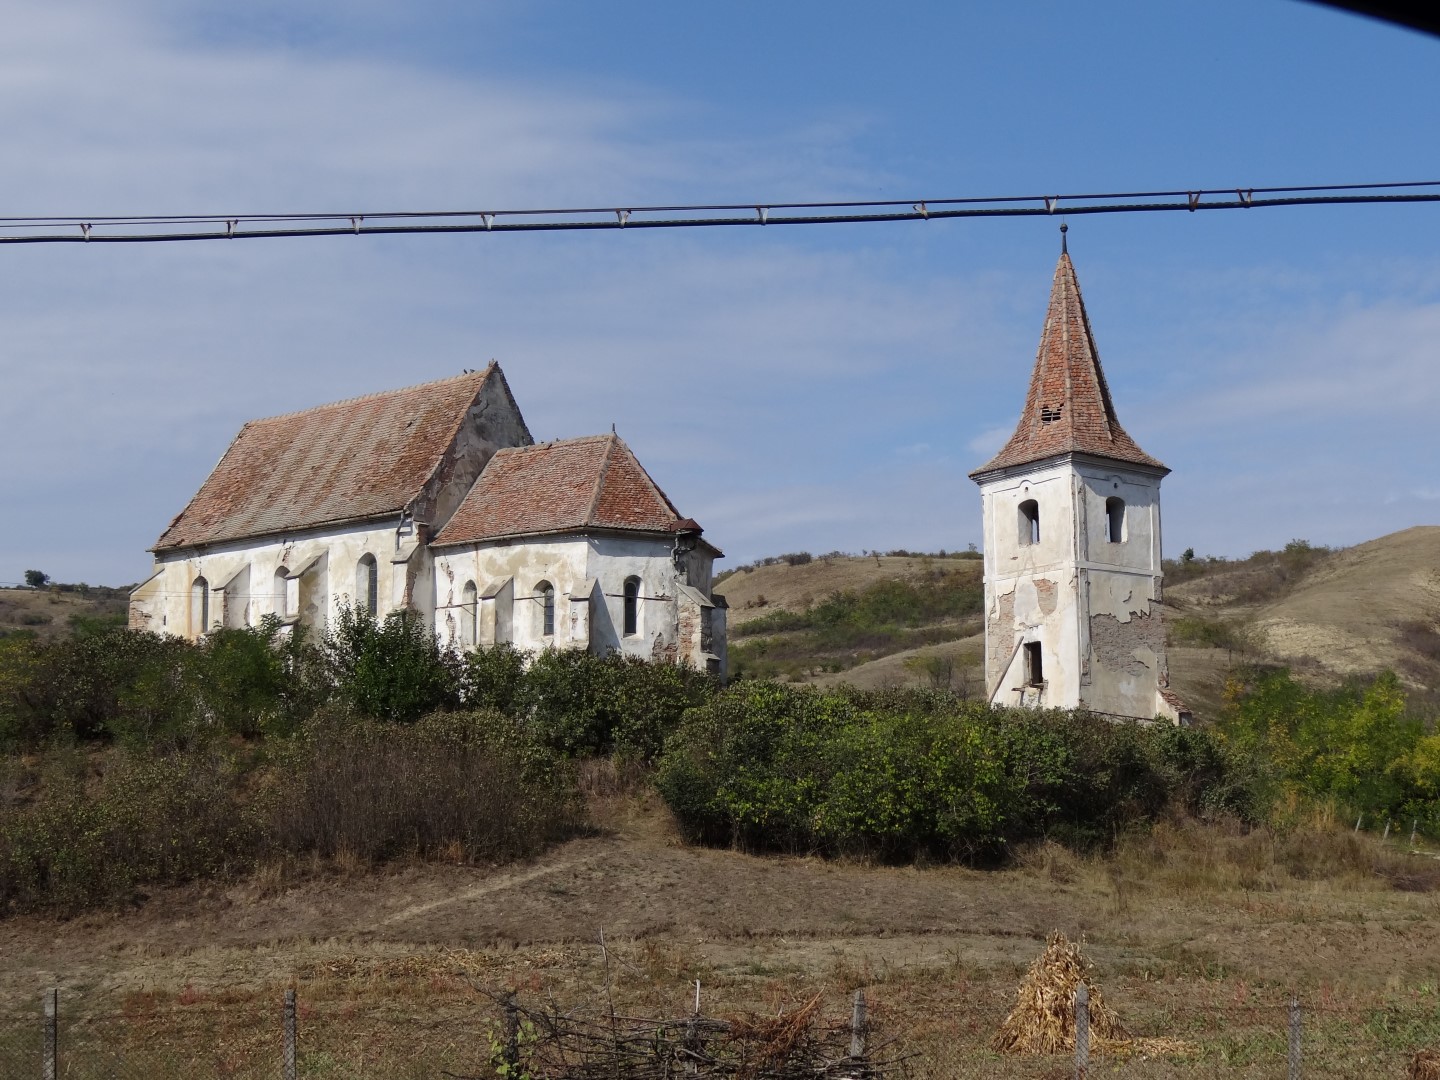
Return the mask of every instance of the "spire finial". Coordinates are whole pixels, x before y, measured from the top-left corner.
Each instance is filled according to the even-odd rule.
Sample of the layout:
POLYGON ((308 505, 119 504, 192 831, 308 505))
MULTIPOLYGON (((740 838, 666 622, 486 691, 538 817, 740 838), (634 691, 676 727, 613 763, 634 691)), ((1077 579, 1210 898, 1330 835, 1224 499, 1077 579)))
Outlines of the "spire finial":
POLYGON ((1068 254, 1068 249, 1066 237, 1066 233, 1068 232, 1068 224, 1062 223, 1060 227, 1060 231, 1062 240, 1062 254, 1068 254))

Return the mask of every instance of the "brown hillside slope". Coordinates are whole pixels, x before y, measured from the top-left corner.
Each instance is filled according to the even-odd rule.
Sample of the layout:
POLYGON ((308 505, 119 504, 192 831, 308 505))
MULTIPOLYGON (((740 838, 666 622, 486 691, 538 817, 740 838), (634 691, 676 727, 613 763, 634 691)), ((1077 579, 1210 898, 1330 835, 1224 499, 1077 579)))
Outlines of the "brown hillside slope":
POLYGON ((739 570, 724 578, 716 587, 716 591, 725 596, 730 608, 727 619, 735 627, 774 611, 802 611, 836 592, 857 591, 882 580, 918 577, 934 570, 954 570, 978 567, 978 559, 947 556, 821 556, 804 565, 791 566, 784 563, 739 570))
POLYGON ((1365 674, 1388 666, 1414 682, 1426 681, 1431 672, 1423 657, 1417 655, 1405 632, 1406 625, 1419 623, 1433 628, 1440 611, 1440 526, 1418 526, 1335 553, 1304 577, 1291 593, 1258 609, 1255 623, 1264 633, 1266 651, 1284 662, 1312 661, 1333 675, 1365 674))

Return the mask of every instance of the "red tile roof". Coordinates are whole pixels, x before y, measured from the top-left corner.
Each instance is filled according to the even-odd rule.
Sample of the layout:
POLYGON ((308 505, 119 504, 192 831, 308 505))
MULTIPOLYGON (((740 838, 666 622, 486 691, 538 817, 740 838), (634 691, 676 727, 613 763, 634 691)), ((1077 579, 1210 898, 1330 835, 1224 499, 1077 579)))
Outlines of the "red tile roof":
POLYGON ((1063 250, 1054 277, 1049 306, 1022 416, 1013 435, 996 456, 969 475, 974 478, 986 473, 1073 452, 1166 470, 1165 466, 1142 450, 1120 426, 1105 379, 1071 259, 1063 250))
POLYGON ((432 542, 438 546, 477 542, 507 537, 566 532, 595 528, 670 533, 699 526, 681 517, 620 437, 613 434, 570 439, 500 450, 495 454, 455 514, 432 542))
POLYGON ((435 382, 355 398, 245 424, 195 496, 157 541, 154 550, 209 544, 366 519, 399 512, 415 499, 440 467, 466 415, 489 378, 505 378, 493 361, 486 369, 435 382))

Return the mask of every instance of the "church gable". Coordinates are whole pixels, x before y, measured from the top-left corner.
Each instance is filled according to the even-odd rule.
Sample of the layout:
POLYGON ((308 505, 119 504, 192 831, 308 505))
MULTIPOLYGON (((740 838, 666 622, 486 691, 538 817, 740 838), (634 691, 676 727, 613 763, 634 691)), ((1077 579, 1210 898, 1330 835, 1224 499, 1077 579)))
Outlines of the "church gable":
POLYGON ((482 370, 434 382, 343 401, 247 423, 185 509, 171 523, 154 547, 156 553, 372 519, 424 504, 421 520, 438 511, 448 513, 496 447, 531 440, 497 364, 482 370), (445 507, 447 487, 460 487, 445 507), (474 413, 487 413, 480 425, 474 413), (491 431, 471 430, 486 425, 491 431))
POLYGON ((624 441, 614 434, 570 439, 498 451, 452 518, 435 539, 436 547, 473 543, 505 538, 598 529, 667 534, 682 531, 700 531, 693 521, 682 518, 660 488, 651 479, 624 441))

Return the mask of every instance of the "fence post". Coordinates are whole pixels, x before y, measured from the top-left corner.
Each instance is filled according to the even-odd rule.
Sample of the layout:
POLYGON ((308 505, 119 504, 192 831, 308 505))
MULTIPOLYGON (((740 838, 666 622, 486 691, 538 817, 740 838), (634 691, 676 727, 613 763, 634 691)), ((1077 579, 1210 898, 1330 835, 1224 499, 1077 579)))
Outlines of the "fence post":
POLYGON ((1088 997, 1088 988, 1082 979, 1077 987, 1075 995, 1075 1014, 1074 1018, 1075 1036, 1075 1073, 1077 1080, 1084 1080, 1088 1074, 1089 1052, 1090 1019, 1088 997))
POLYGON ((1297 996, 1293 996, 1289 1008, 1288 1069, 1288 1080, 1301 1080, 1301 1007, 1297 996))
POLYGON ((866 1048, 866 1001, 863 989, 858 989, 854 992, 852 1009, 850 1054, 850 1058, 859 1059, 864 1056, 866 1048))
POLYGON ((43 1030, 42 1071, 43 1080, 57 1080, 58 1074, 58 989, 52 988, 42 994, 43 1030))
POLYGON ((297 1080, 297 1019, 296 990, 291 988, 285 991, 283 1005, 283 1029, 282 1074, 283 1080, 297 1080))
POLYGON ((505 1011, 505 1042, 503 1050, 503 1058, 510 1071, 507 1075, 513 1075, 519 1061, 519 1015, 515 996, 513 992, 506 1000, 505 1011))

